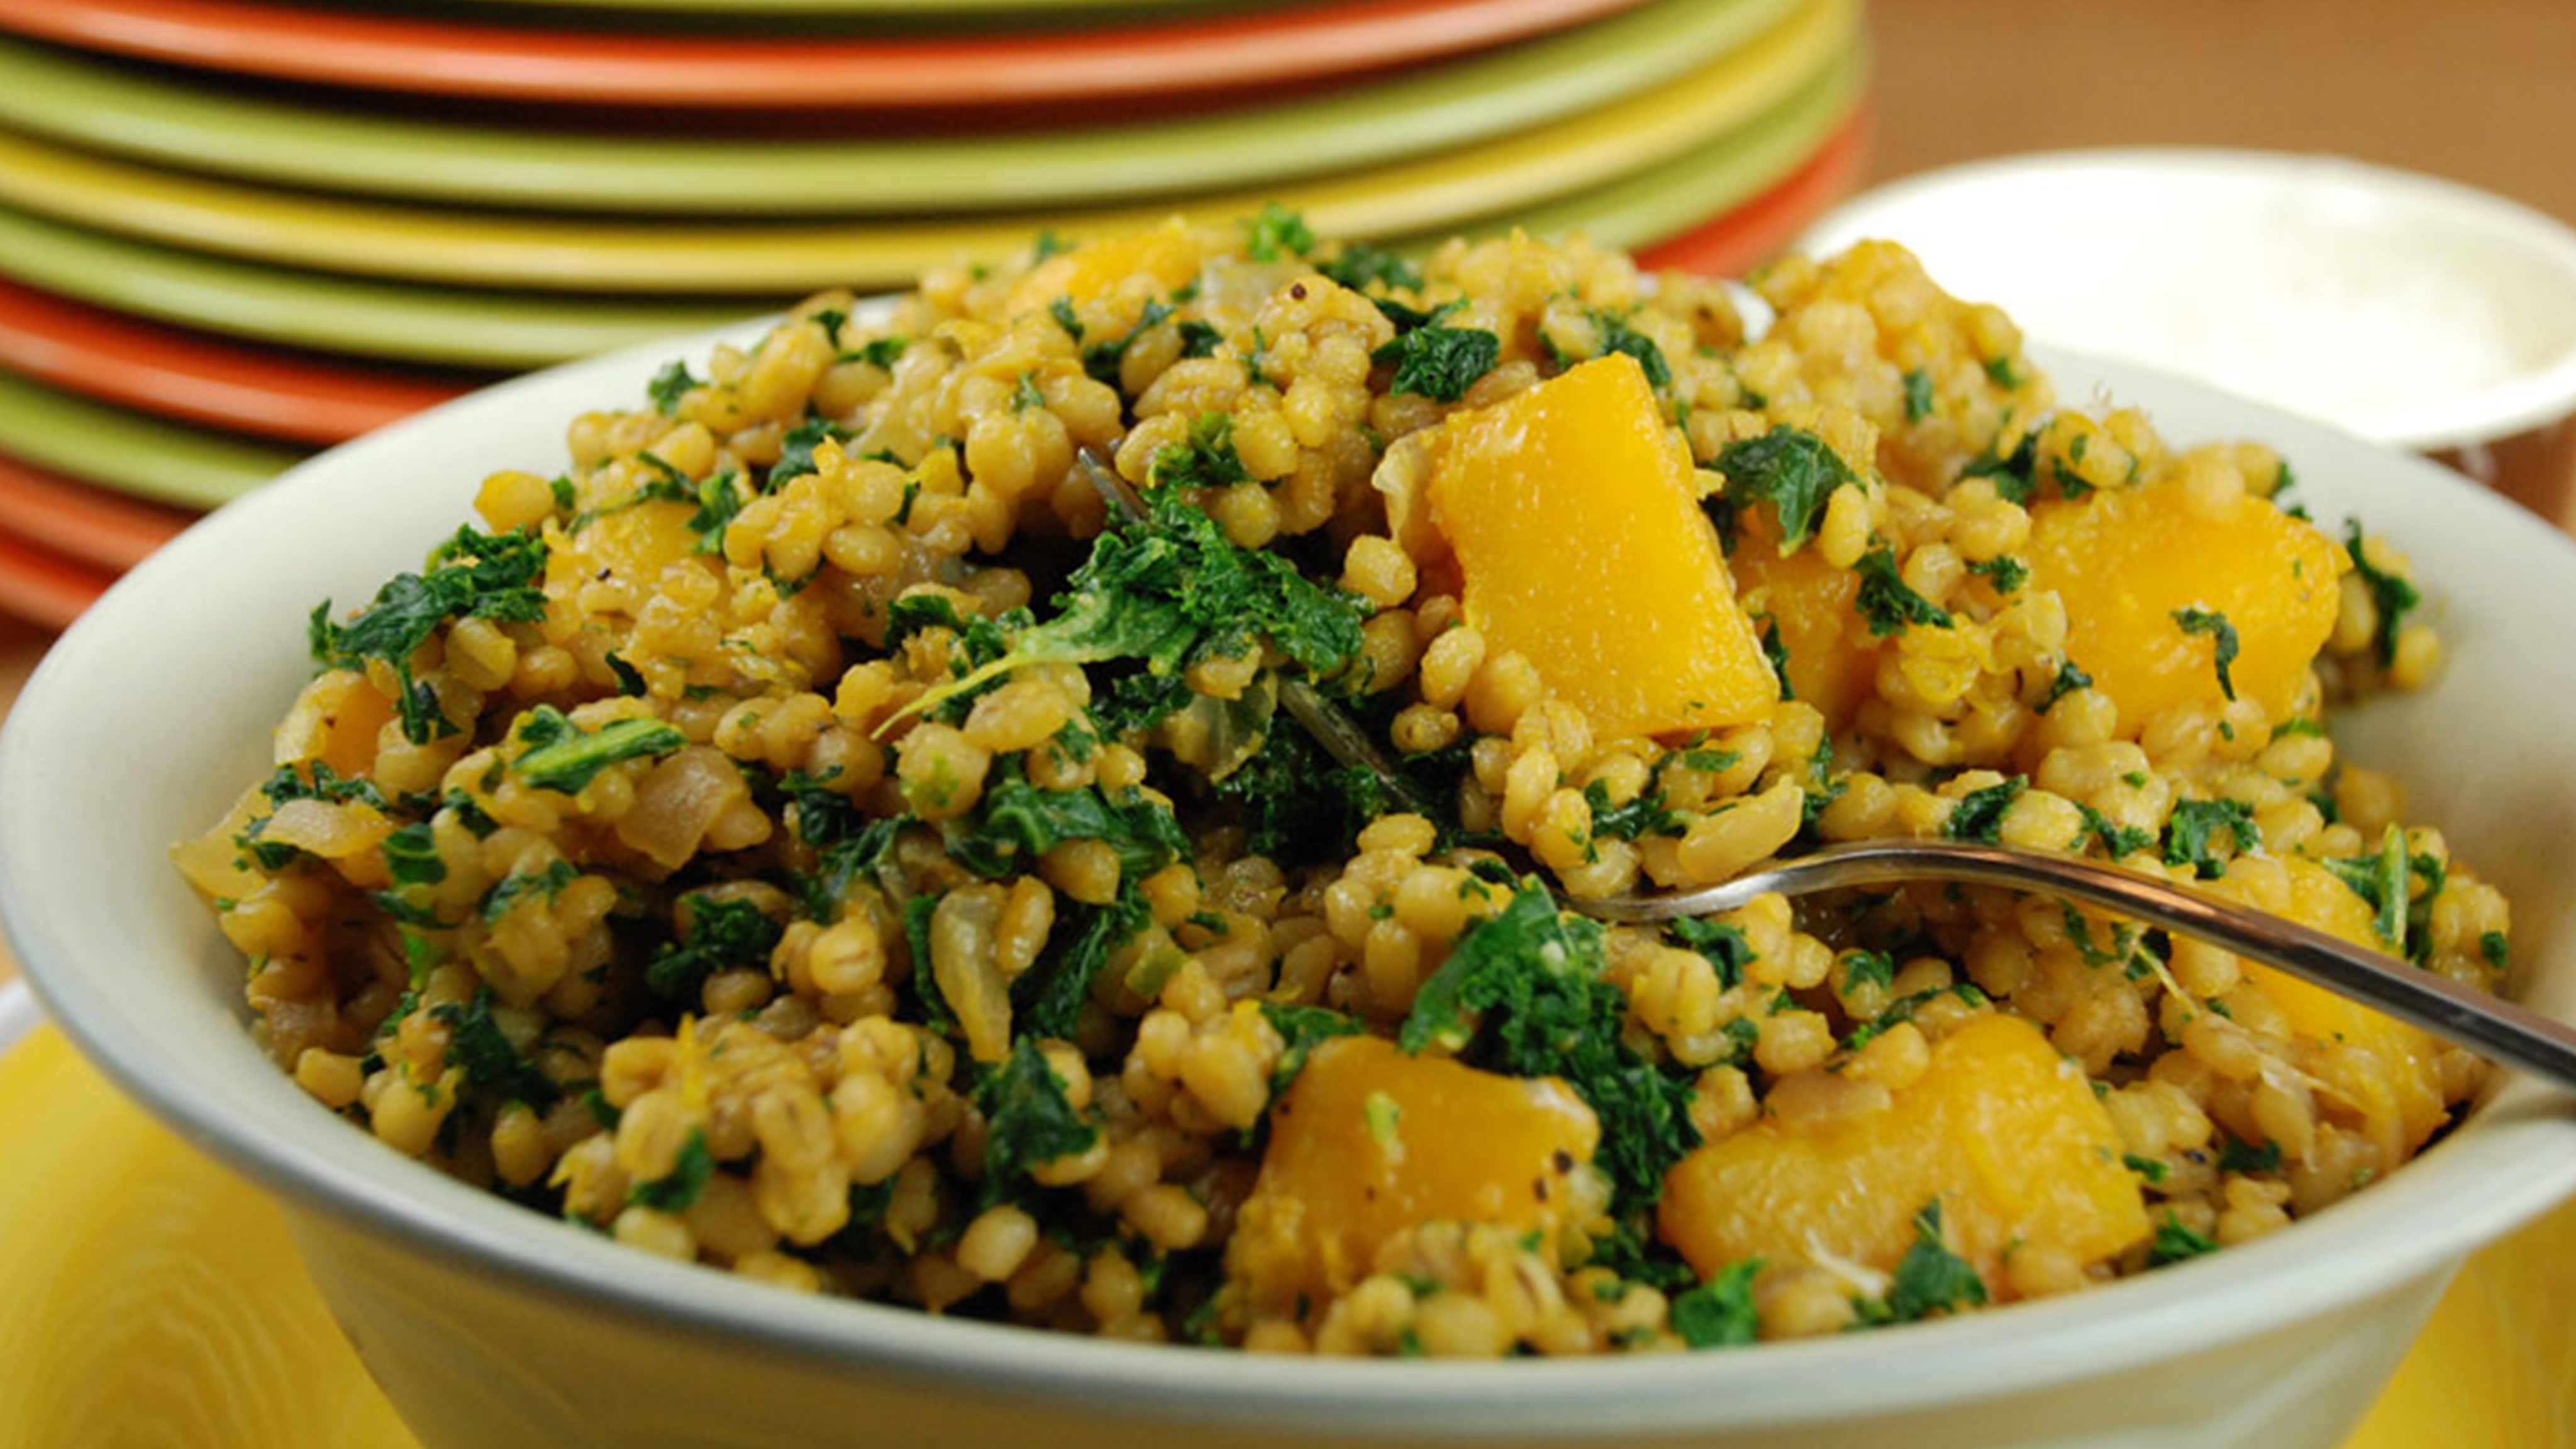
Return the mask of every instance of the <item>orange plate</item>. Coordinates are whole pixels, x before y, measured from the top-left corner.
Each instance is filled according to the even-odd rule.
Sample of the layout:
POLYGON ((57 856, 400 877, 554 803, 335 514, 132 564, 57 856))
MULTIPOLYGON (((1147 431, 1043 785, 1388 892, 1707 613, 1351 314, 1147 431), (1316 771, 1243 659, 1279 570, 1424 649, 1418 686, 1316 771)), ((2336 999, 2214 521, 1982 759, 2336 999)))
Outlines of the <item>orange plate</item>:
POLYGON ((338 442, 450 399, 466 388, 403 376, 357 363, 319 360, 217 340, 124 318, 0 280, 0 367, 68 390, 165 416, 300 442, 338 442))
POLYGON ((1639 253, 1640 265, 1657 270, 1678 270, 1718 276, 1739 276, 1779 252, 1849 189, 1866 162, 1871 116, 1865 107, 1854 114, 1817 154, 1772 190, 1686 234, 1647 247, 1639 253))
POLYGON ((133 566, 195 520, 195 514, 95 489, 0 455, 0 528, 79 562, 119 571, 133 566))
POLYGON ((116 574, 67 559, 6 530, 16 527, 15 517, 0 510, 0 614, 16 617, 53 629, 65 628, 113 583, 116 574))
POLYGON ((776 109, 948 108, 1215 93, 1392 67, 1509 42, 1635 7, 1644 0, 1358 0, 1131 28, 967 38, 751 38, 508 28, 232 0, 0 0, 0 28, 72 45, 204 68, 389 90, 542 102, 776 109))

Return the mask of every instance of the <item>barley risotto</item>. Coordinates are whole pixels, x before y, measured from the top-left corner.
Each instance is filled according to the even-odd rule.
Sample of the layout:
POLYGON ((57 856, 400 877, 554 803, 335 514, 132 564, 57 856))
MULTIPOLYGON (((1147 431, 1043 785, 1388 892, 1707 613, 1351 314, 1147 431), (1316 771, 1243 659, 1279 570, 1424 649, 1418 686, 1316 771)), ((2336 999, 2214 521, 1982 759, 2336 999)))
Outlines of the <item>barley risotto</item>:
POLYGON ((1935 834, 2092 855, 2184 880, 2483 985, 2508 966, 2507 903, 2404 812, 2399 782, 2336 758, 2330 711, 2375 689, 2420 687, 2440 657, 2402 554, 2355 526, 2329 535, 2296 506, 2290 466, 2258 444, 2169 450, 2139 414, 2061 406, 1999 311, 1949 298, 1895 245, 1775 264, 1753 282, 1774 319, 1754 337, 1725 289, 1577 242, 1453 241, 1419 260, 1322 239, 1276 208, 1235 228, 1162 227, 934 273, 886 311, 820 295, 752 347, 669 365, 636 408, 572 419, 568 475, 494 474, 469 524, 365 603, 313 612, 314 677, 277 727, 274 771, 176 859, 244 956, 256 1038, 310 1095, 402 1153, 635 1247, 782 1285, 1081 1333, 1292 1352, 1444 1356, 1691 1349, 1877 1326, 2080 1289, 2270 1233, 2403 1165, 2480 1086, 2481 1063, 2417 1031, 2225 953, 2054 900, 1937 884, 1747 909, 1666 929, 1595 926, 1557 901, 1713 881, 1820 841, 1935 834))

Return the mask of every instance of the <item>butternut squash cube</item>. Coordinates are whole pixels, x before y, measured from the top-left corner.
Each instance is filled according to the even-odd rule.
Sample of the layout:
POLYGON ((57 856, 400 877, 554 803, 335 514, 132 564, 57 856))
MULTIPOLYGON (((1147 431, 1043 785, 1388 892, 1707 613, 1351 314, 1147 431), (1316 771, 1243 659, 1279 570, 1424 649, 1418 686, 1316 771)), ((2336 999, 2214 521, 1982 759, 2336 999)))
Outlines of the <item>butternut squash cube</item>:
POLYGON ((1077 305, 1089 305, 1125 279, 1140 273, 1151 275, 1163 294, 1182 289, 1197 277, 1201 263, 1201 246, 1186 225, 1176 218, 1148 229, 1102 237, 1052 257, 1034 267, 1014 286, 1006 308, 1012 316, 1042 310, 1059 298, 1067 298, 1077 305))
POLYGON ((1358 1035, 1320 1044, 1270 1118, 1271 1136, 1254 1190, 1242 1209, 1228 1251, 1229 1276, 1245 1283, 1257 1305, 1281 1312, 1303 1295, 1318 1303, 1365 1278, 1381 1243, 1424 1222, 1460 1220, 1553 1232, 1571 1205, 1571 1175, 1592 1157, 1600 1129, 1591 1110, 1561 1080, 1515 1078, 1476 1070, 1444 1058, 1410 1055, 1385 1039, 1358 1035))
POLYGON ((2016 1241, 2061 1250, 2088 1264, 2105 1259, 2146 1237, 2152 1228, 2135 1177, 2121 1161, 2123 1140, 2080 1068, 2062 1058, 2036 1026, 2000 1012, 1965 1024, 1936 1043, 1926 1074, 1874 1114, 1795 1126, 1771 1117, 1694 1151, 1669 1173, 1659 1212, 1661 1234, 1704 1275, 1749 1256, 1779 1263, 1839 1258, 1881 1271, 1892 1270, 1914 1240, 1913 1215, 1937 1196, 1955 1248, 1997 1289, 2005 1250, 2016 1241))
POLYGON ((2197 608, 2223 615, 2240 647, 2227 672, 2237 694, 2257 701, 2276 719, 2288 715, 2336 618, 2341 553, 2318 529, 2259 498, 2240 494, 2213 505, 2180 478, 2139 487, 2098 491, 2076 501, 2053 500, 2034 506, 2029 555, 2032 588, 2057 591, 2069 616, 2068 653, 2117 704, 2119 731, 2133 737, 2147 718, 2188 703, 2217 709, 2227 701, 2216 665, 2217 634, 2186 632, 2176 612, 2197 608))
POLYGON ((1884 640, 1871 634, 1853 606, 1862 580, 1858 571, 1833 567, 1811 543, 1784 557, 1778 553, 1776 527, 1768 510, 1748 510, 1743 516, 1743 535, 1729 561, 1747 617, 1769 616, 1785 652, 1788 682, 1796 698, 1822 711, 1831 730, 1843 729, 1872 690, 1884 640))
MULTIPOLYGON (((2243 975, 2281 1010, 2294 1036, 2323 1048, 2302 1064, 2317 1082, 2324 1115, 2358 1122, 2379 1147, 2384 1161, 2394 1166, 2422 1144, 2447 1118, 2439 1059, 2442 1044, 2420 1029, 2311 984, 2240 958, 2243 975)), ((2376 951, 2388 948, 2375 934, 2373 909, 2333 873, 2307 858, 2284 856, 2276 862, 2286 876, 2286 891, 2276 890, 2263 862, 2243 862, 2213 890, 2376 951)))
POLYGON ((1713 531, 1698 508, 1689 453, 1669 427, 1638 362, 1612 353, 1487 408, 1452 415, 1431 438, 1426 498, 1431 526, 1452 551, 1463 577, 1464 617, 1484 634, 1489 654, 1516 650, 1532 662, 1551 695, 1582 708, 1602 736, 1665 733, 1743 723, 1764 717, 1777 700, 1777 683, 1737 599, 1713 531))

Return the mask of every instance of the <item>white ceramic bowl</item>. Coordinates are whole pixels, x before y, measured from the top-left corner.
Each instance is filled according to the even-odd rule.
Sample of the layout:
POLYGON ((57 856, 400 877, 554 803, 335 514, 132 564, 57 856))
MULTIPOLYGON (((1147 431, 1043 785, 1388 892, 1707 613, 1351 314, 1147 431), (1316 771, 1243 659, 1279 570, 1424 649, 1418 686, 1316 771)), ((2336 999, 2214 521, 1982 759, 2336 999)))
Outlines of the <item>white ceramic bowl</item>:
MULTIPOLYGON (((637 392, 674 343, 515 381, 335 451, 197 526, 118 585, 50 654, 0 735, 0 917, 47 1003, 86 1052, 164 1121, 282 1197, 317 1282, 368 1365, 429 1449, 876 1444, 1409 1444, 2331 1446, 2358 1417, 2463 1257, 2576 1188, 2576 1119, 2565 1102, 2517 1085, 2405 1171, 2291 1231, 2085 1295, 1879 1333, 1689 1356, 1480 1364, 1302 1361, 1097 1342, 800 1296, 641 1254, 482 1193, 390 1152, 309 1101, 244 1035, 240 964, 164 859, 169 843, 201 830, 265 764, 267 732, 307 673, 301 621, 317 599, 359 600, 462 518, 477 479, 498 466, 554 467, 564 419, 637 392)), ((2410 549, 2451 634, 2447 678, 2427 696, 2371 707, 2342 725, 2353 754, 2404 773, 2418 808, 2512 895, 2529 1000, 2566 1013, 2576 990, 2576 664, 2562 622, 2576 612, 2576 546, 2426 463, 2134 369, 2046 356, 2070 399, 2100 386, 2151 408, 2173 438, 2259 435, 2292 457, 2321 518, 2357 508, 2410 549)))
POLYGON ((2565 419, 2576 409, 2576 230, 2527 207, 2457 183, 2330 156, 2179 148, 2044 153, 1950 167, 1871 190, 1822 219, 1801 244, 1826 255, 1868 236, 1904 242, 1953 294, 2001 304, 2036 340, 2177 371, 2393 445, 2422 451, 2493 442, 2565 419))

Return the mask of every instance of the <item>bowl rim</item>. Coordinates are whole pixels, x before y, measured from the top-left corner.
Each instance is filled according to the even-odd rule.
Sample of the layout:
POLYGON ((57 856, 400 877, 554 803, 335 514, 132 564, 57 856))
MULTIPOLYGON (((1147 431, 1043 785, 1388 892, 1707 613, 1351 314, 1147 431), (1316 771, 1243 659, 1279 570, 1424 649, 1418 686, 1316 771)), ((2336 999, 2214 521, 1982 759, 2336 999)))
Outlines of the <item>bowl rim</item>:
MULTIPOLYGON (((2237 178, 2310 188, 2342 187, 2368 193, 2373 201, 2476 232, 2554 267, 2576 291, 2576 228, 2521 201, 2454 180, 2336 154, 2215 147, 2143 146, 2058 149, 1966 162, 1910 175, 1870 189, 1843 202, 1803 233, 1799 246, 1814 251, 1868 235, 1905 239, 1893 222, 1929 194, 2001 181, 2036 187, 2072 172, 2130 172, 2145 178, 2237 178)), ((2576 415, 2576 333, 2545 363, 2474 391, 2381 419, 2359 436, 2382 445, 2426 452, 2493 443, 2576 415)), ((2081 346, 2054 348, 2062 354, 2082 355, 2081 346)))
MULTIPOLYGON (((260 1115, 228 1119, 159 1065, 111 991, 81 970, 80 921, 42 888, 48 821, 18 807, 0 810, 0 921, 47 1010, 93 1063, 176 1133, 287 1200, 397 1250, 498 1280, 496 1287, 801 1361, 985 1394, 1097 1405, 1141 1420, 1327 1431, 1390 1428, 1431 1440, 1600 1433, 1610 1411, 1620 1432, 1798 1423, 1957 1404, 2185 1356, 2360 1302, 2413 1278, 2447 1271, 2462 1256, 2576 1190, 2576 1105, 2516 1079, 2479 1109, 2475 1120, 2378 1185, 2284 1232, 2081 1294, 1875 1333, 1766 1345, 1736 1353, 1485 1362, 1282 1361, 1238 1352, 1193 1352, 938 1317, 906 1307, 783 1293, 737 1276, 661 1260, 495 1197, 329 1123, 328 1148, 303 1144, 300 1130, 262 1131, 260 1115), (1905 1372, 1891 1373, 1890 1341, 1900 1345, 1905 1372)), ((149 627, 156 595, 221 557, 229 540, 291 520, 309 499, 382 485, 374 455, 576 379, 645 378, 659 360, 761 332, 764 319, 630 349, 501 383, 324 454, 194 526, 131 574, 49 651, 0 734, 0 802, 42 794, 47 723, 125 631, 149 627)), ((2273 436, 2327 437, 2371 450, 2495 528, 2530 528, 2576 573, 2576 543, 2442 469, 2259 405, 2228 398, 2227 409, 2273 436)), ((2206 385, 2045 347, 2037 359, 2055 375, 2153 379, 2161 389, 2217 397, 2206 385)), ((265 1075, 261 1115, 311 1111, 313 1104, 262 1059, 243 1032, 237 1060, 265 1075)))

